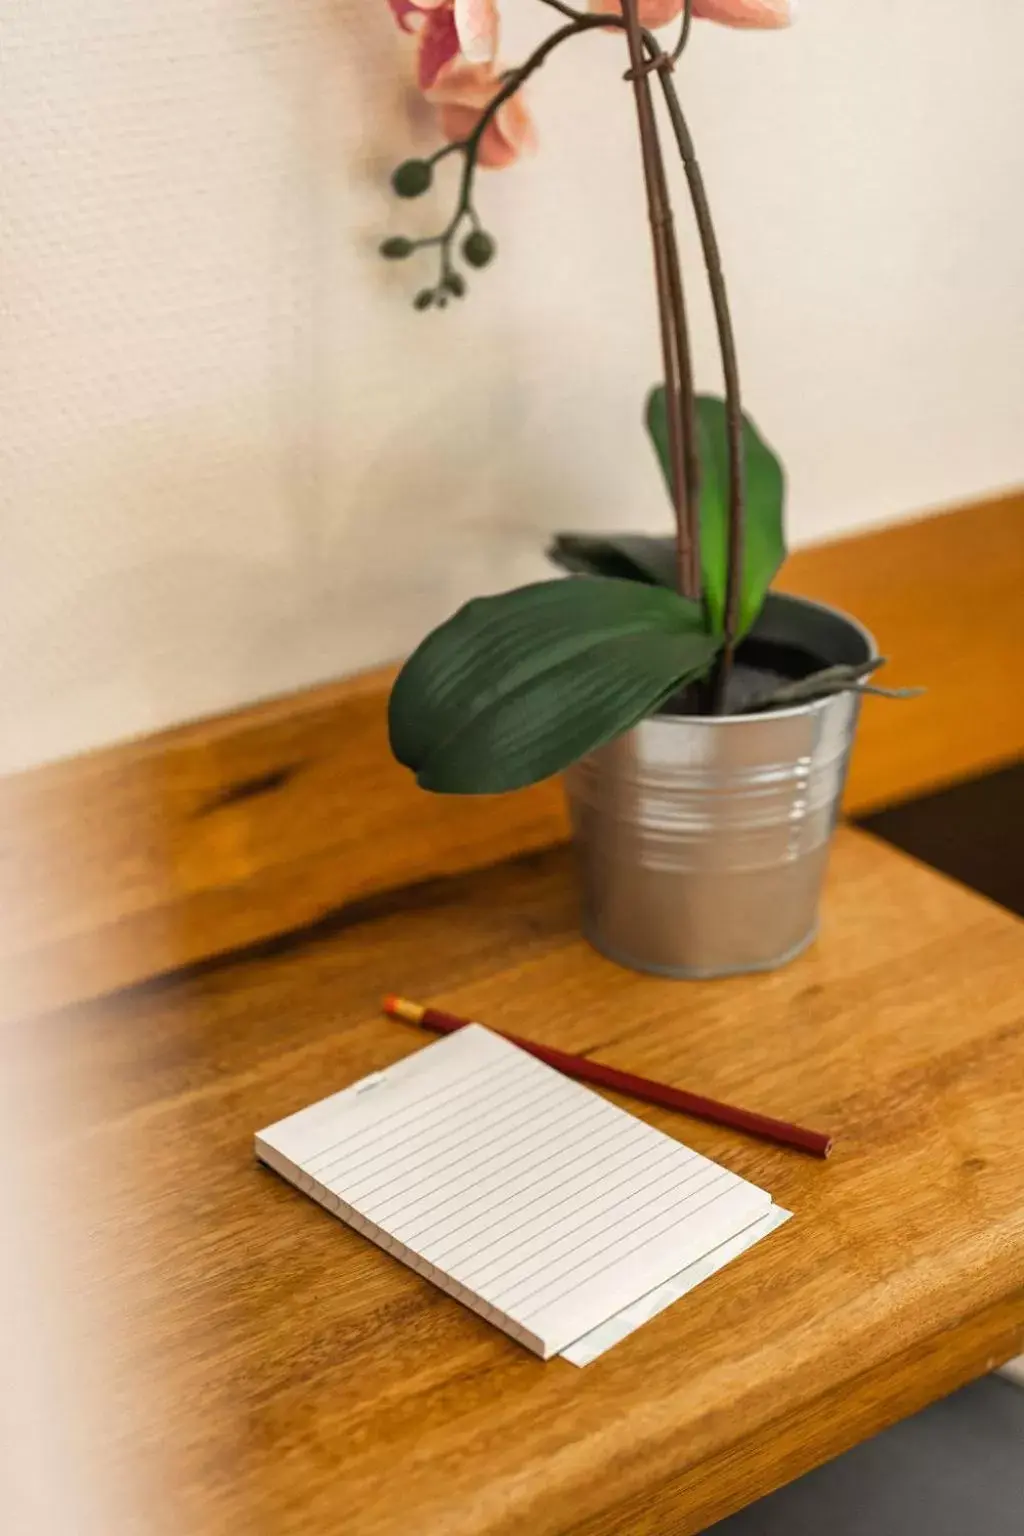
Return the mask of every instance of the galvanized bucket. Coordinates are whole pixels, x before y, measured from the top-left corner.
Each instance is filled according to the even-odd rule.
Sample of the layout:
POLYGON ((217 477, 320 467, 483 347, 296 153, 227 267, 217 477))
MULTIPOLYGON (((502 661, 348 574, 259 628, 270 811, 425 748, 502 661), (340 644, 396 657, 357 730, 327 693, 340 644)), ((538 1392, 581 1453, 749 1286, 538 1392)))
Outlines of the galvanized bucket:
MULTIPOLYGON (((630 968, 680 978, 714 977, 778 967, 801 952, 816 936, 821 889, 859 711, 859 695, 849 691, 813 703, 769 712, 719 717, 654 716, 578 763, 565 776, 582 883, 584 933, 601 953, 630 968)), ((798 598, 772 594, 753 633, 760 640, 807 650, 824 665, 865 662, 875 655, 874 639, 854 620, 836 610, 798 598)))

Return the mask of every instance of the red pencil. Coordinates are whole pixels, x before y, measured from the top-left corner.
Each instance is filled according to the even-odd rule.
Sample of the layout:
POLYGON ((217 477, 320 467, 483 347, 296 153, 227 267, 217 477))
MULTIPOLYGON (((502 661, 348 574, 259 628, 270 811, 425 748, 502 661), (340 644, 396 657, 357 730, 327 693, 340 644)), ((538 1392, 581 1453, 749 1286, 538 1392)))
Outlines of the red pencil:
MULTIPOLYGON (((511 1034, 498 1031, 512 1043, 570 1077, 602 1086, 650 1103, 675 1110, 824 1158, 829 1156, 833 1143, 832 1137, 651 1080, 511 1034)), ((384 1011, 391 1016, 443 1034, 453 1033, 473 1021, 430 1008, 390 994, 383 1000, 384 1011)))

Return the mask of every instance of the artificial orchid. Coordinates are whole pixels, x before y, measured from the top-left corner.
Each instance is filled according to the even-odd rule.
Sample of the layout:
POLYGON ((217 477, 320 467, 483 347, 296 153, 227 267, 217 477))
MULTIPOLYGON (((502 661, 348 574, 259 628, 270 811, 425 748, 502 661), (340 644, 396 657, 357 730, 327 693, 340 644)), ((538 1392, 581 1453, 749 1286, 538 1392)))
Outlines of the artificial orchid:
MULTIPOLYGON (((499 36, 499 16, 497 0, 387 0, 399 27, 417 36, 417 76, 420 89, 430 92, 444 70, 456 60, 473 65, 494 64, 499 36)), ((740 28, 769 29, 788 25, 794 17, 797 0, 693 0, 693 16, 740 28)), ((656 29, 673 22, 682 12, 683 0, 640 0, 639 14, 642 25, 656 29)), ((602 14, 621 14, 621 0, 589 0, 589 11, 602 14)))
MULTIPOLYGON (((399 27, 417 37, 417 79, 419 87, 440 107, 441 129, 449 141, 466 132, 472 112, 479 113, 498 88, 499 74, 495 66, 500 27, 497 0, 387 0, 399 27)), ((797 0, 693 0, 693 16, 740 28, 767 29, 789 25, 794 16, 797 0)), ((481 166, 500 169, 512 164, 520 152, 533 143, 533 129, 521 101, 517 99, 515 112, 506 112, 505 130, 489 135, 489 141, 480 159, 481 166)), ((675 21, 683 10, 683 0, 640 0, 639 13, 641 24, 654 30, 675 21)), ((589 0, 589 11, 600 14, 621 14, 621 0, 589 0)))
POLYGON ((511 68, 497 64, 498 0, 388 0, 407 30, 419 29, 418 75, 427 97, 439 110, 442 143, 404 161, 391 173, 392 190, 403 201, 424 198, 437 184, 454 205, 434 223, 413 216, 405 231, 385 237, 378 249, 388 261, 428 256, 435 275, 412 298, 416 311, 443 310, 462 299, 499 250, 477 207, 479 168, 508 166, 533 139, 522 91, 551 57, 585 34, 619 39, 613 77, 628 82, 634 99, 653 262, 664 379, 648 396, 647 421, 665 473, 676 529, 672 540, 628 539, 631 549, 658 547, 660 575, 652 576, 638 556, 633 580, 609 541, 574 539, 566 567, 591 579, 541 582, 468 605, 425 640, 399 675, 388 706, 391 750, 425 788, 441 793, 486 794, 529 785, 566 768, 666 706, 708 719, 737 708, 730 686, 737 651, 757 619, 784 551, 782 467, 743 409, 733 327, 718 238, 684 103, 685 55, 695 32, 693 17, 738 27, 777 28, 790 20, 795 0, 545 0, 559 15, 529 53, 511 68), (725 397, 697 395, 680 257, 662 141, 666 127, 678 154, 711 296, 725 397), (583 544, 602 549, 586 567, 576 556, 583 544), (670 35, 657 37, 654 29, 675 21, 670 35))
POLYGON ((623 19, 623 0, 581 0, 587 9, 576 9, 562 0, 552 0, 569 22, 547 37, 518 68, 503 71, 497 62, 500 21, 498 0, 387 0, 399 27, 416 37, 416 76, 427 100, 437 108, 443 144, 428 157, 405 160, 392 175, 392 188, 402 198, 419 198, 433 186, 436 165, 451 154, 463 165, 454 213, 440 232, 420 236, 392 235, 379 248, 387 259, 405 259, 428 247, 439 252, 438 282, 417 292, 413 302, 418 309, 442 308, 466 292, 466 281, 455 265, 457 252, 472 269, 488 265, 496 250, 494 239, 481 225, 474 201, 474 176, 478 169, 504 169, 534 147, 536 135, 522 92, 525 84, 555 46, 587 30, 607 31, 638 24, 646 30, 644 48, 659 53, 650 32, 685 17, 675 54, 660 51, 661 62, 671 70, 688 38, 690 16, 734 27, 769 29, 789 24, 798 0, 689 0, 637 0, 636 17, 623 19))

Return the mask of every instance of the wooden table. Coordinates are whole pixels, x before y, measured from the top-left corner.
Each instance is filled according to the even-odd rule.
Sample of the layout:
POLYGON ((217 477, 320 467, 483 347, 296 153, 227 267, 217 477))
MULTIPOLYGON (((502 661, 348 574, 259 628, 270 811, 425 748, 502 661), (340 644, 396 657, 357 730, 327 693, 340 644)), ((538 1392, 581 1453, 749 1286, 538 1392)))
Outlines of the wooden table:
POLYGON ((9 1023, 0 1030, 0 1084, 7 1165, 0 1210, 5 1229, 2 1505, 10 1532, 211 1536, 638 1536, 693 1532, 1014 1354, 1024 1346, 1024 926, 1005 912, 853 829, 838 835, 819 944, 773 976, 681 985, 617 970, 578 940, 571 868, 547 794, 467 807, 415 798, 359 724, 379 713, 379 683, 349 689, 347 811, 318 850, 281 804, 309 766, 309 740, 281 708, 256 729, 251 718, 197 728, 8 785, 0 828, 5 871, 20 869, 20 929, 7 954, 9 1023), (795 1220, 587 1369, 539 1362, 253 1163, 252 1130, 422 1045, 422 1035, 378 1016, 378 997, 393 988, 655 1077, 836 1132, 838 1148, 827 1165, 647 1108, 644 1116, 770 1189, 795 1220), (79 899, 60 898, 61 871, 79 899))

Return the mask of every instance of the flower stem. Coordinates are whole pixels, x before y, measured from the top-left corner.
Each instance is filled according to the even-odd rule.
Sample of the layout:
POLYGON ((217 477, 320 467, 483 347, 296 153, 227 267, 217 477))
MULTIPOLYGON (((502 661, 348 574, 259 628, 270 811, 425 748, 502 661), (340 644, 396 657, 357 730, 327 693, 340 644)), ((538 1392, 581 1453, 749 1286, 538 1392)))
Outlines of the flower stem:
POLYGON ((673 65, 680 59, 688 43, 693 17, 693 0, 683 0, 682 14, 679 37, 675 46, 669 56, 673 65))
POLYGON ((719 246, 703 178, 675 85, 668 71, 660 71, 662 90, 685 171, 701 243, 717 327, 725 389, 727 445, 729 470, 729 513, 725 618, 725 642, 716 673, 713 691, 715 713, 723 712, 725 689, 733 661, 737 637, 744 551, 745 492, 745 467, 743 451, 743 420, 737 352, 719 246))
POLYGON ((682 595, 699 602, 701 594, 701 573, 699 543, 699 518, 700 470, 697 452, 693 377, 681 271, 666 176, 651 91, 645 34, 639 23, 638 0, 622 0, 624 26, 630 58, 629 78, 634 88, 649 218, 651 225, 665 380, 671 488, 677 529, 677 584, 682 595))
POLYGON ((700 472, 690 349, 679 255, 649 81, 649 73, 657 73, 687 180, 714 309, 725 384, 729 482, 729 515, 724 646, 712 684, 712 709, 721 714, 737 641, 744 549, 745 490, 740 383, 734 334, 718 243, 707 194, 672 72, 689 39, 694 0, 683 0, 680 35, 671 53, 666 53, 648 29, 639 25, 638 0, 622 0, 623 15, 583 13, 561 0, 541 0, 566 18, 566 24, 549 35, 519 67, 508 74, 467 138, 448 145, 434 158, 461 151, 464 161, 456 210, 442 233, 414 243, 441 245, 443 277, 450 269, 450 247, 464 218, 479 226, 471 198, 480 142, 497 112, 566 39, 598 28, 618 28, 626 31, 636 101, 653 246, 668 410, 670 463, 677 536, 679 588, 686 595, 699 598, 701 590, 699 539, 700 472))
POLYGON ((445 278, 451 272, 451 247, 463 221, 468 218, 475 228, 481 227, 471 200, 480 145, 485 132, 499 110, 543 64, 551 53, 569 38, 584 32, 607 26, 608 17, 577 12, 560 0, 543 0, 571 20, 544 39, 519 67, 508 72, 494 96, 483 111, 472 132, 463 139, 451 142, 431 157, 431 164, 451 153, 462 153, 463 165, 456 206, 450 221, 439 234, 419 239, 412 243, 416 248, 434 245, 441 247, 441 281, 438 292, 443 291, 445 278))
MULTIPOLYGON (((688 42, 692 17, 692 0, 684 0, 680 36, 671 54, 666 54, 648 29, 639 29, 648 62, 647 68, 657 72, 686 177, 697 226, 715 315, 724 378, 729 479, 729 515, 724 630, 726 639, 711 683, 711 708, 722 714, 737 641, 744 552, 745 488, 742 405, 736 345, 718 241, 703 178, 671 70, 688 42)), ((605 16, 606 25, 624 28, 629 36, 636 28, 636 0, 623 0, 623 16, 605 16)), ((699 507, 699 462, 696 452, 687 464, 690 506, 699 507)), ((670 237, 668 269, 669 283, 679 283, 674 233, 670 237)), ((666 369, 666 387, 670 436, 670 460, 676 465, 679 453, 671 448, 673 398, 666 369)), ((631 75, 636 89, 641 85, 634 43, 630 43, 631 75)), ((542 0, 565 14, 572 11, 560 0, 542 0)), ((685 327, 685 312, 680 318, 678 310, 676 324, 685 327)), ((674 302, 681 308, 682 284, 674 302)), ((661 279, 656 257, 660 304, 661 279)))

